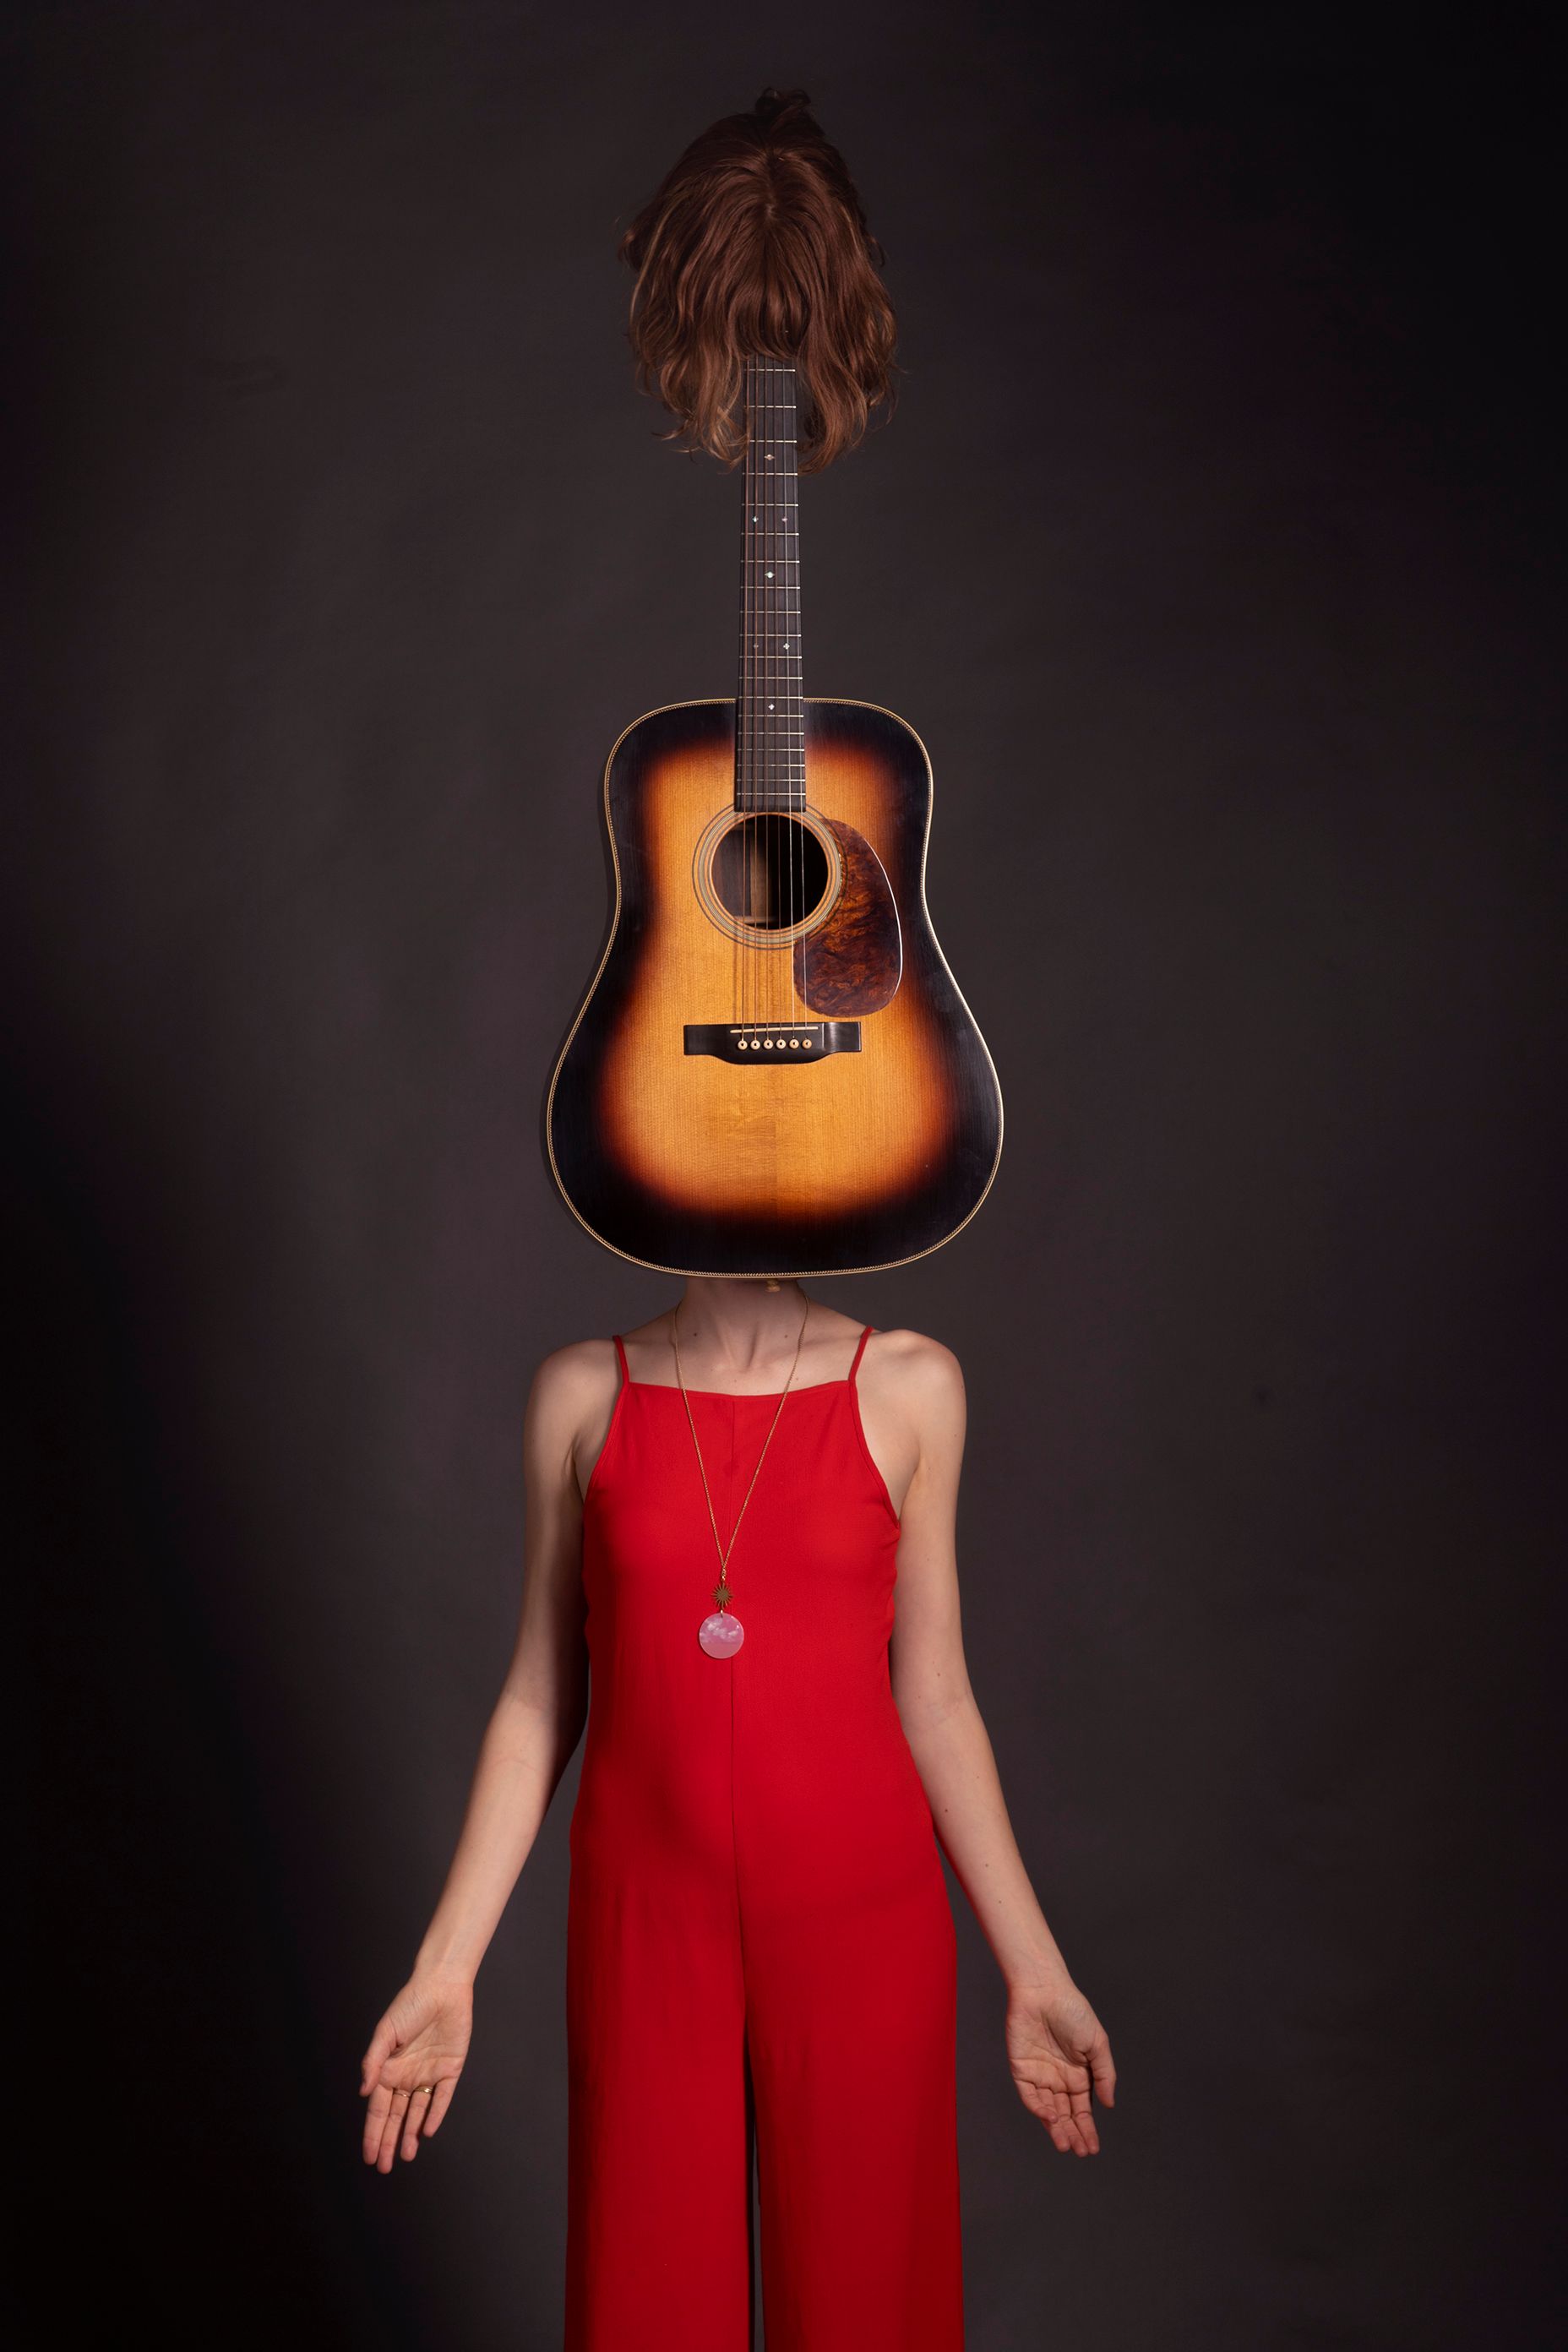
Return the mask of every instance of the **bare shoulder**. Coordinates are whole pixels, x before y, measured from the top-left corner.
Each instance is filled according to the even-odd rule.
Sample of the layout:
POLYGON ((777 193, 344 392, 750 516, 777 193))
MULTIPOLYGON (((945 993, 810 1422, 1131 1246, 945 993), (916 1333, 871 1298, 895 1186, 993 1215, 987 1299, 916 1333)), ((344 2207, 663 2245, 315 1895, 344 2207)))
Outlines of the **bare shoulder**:
POLYGON ((530 1399, 531 1415, 575 1426, 602 1409, 607 1400, 612 1400, 619 1382, 619 1369, 613 1341, 606 1338, 573 1342, 545 1356, 535 1370, 530 1399))
POLYGON ((953 1351, 931 1337, 905 1328, 877 1331, 868 1343, 860 1378, 875 1381, 879 1393, 917 1413, 962 1412, 965 1393, 962 1368, 953 1351))

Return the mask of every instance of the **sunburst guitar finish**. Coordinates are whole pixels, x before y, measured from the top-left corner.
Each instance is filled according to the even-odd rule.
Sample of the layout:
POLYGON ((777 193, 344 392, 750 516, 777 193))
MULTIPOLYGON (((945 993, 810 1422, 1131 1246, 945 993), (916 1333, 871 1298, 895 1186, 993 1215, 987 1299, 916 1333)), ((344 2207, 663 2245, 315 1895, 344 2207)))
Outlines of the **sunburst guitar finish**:
POLYGON ((931 767, 918 735, 892 713, 871 704, 812 697, 797 702, 805 786, 790 805, 737 806, 737 700, 679 703, 641 718, 616 743, 606 767, 603 798, 616 883, 610 930, 602 961, 556 1065, 544 1114, 550 1165, 569 1207, 595 1238, 627 1259, 679 1274, 787 1276, 869 1270, 903 1263, 941 1246, 975 1213, 994 1178, 1003 1138, 1000 1090, 985 1045, 940 950, 925 905, 924 867, 931 805, 931 767))

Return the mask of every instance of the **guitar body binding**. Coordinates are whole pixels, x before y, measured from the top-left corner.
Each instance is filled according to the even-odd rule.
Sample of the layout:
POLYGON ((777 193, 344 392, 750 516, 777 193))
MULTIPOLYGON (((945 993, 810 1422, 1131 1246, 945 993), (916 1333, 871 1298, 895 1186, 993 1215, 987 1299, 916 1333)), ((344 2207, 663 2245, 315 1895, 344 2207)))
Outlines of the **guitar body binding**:
POLYGON ((735 809, 735 702, 726 698, 677 704, 646 714, 620 737, 605 766, 603 798, 616 899, 605 950, 553 1070, 543 1118, 548 1164, 569 1208, 597 1241, 630 1261, 671 1273, 781 1278, 879 1270, 939 1248, 975 1213, 994 1176, 1002 1141, 1002 1099, 987 1049, 938 945, 923 897, 932 780, 923 744, 903 720, 875 704, 805 698, 805 808, 735 809))

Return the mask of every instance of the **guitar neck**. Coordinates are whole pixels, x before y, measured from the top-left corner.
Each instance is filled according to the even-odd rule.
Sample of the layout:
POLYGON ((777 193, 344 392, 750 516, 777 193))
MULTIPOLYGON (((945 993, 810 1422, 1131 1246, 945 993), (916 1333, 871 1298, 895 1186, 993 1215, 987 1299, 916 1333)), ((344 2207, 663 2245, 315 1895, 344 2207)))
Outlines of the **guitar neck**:
POLYGON ((805 806, 798 550, 795 370, 792 363, 752 356, 744 366, 747 422, 734 800, 737 811, 794 810, 805 806))

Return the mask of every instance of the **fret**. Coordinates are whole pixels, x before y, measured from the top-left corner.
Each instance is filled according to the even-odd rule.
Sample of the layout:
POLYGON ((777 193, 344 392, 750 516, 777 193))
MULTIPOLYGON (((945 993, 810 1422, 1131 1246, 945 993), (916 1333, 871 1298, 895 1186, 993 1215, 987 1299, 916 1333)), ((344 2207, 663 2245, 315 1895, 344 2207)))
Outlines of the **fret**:
POLYGON ((742 521, 741 635, 736 721, 735 806, 777 812, 805 806, 803 688, 799 625, 795 371, 788 362, 753 357, 745 362, 744 393, 747 438, 742 521))

